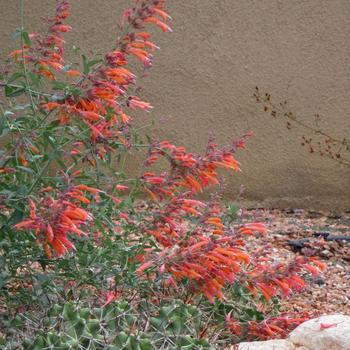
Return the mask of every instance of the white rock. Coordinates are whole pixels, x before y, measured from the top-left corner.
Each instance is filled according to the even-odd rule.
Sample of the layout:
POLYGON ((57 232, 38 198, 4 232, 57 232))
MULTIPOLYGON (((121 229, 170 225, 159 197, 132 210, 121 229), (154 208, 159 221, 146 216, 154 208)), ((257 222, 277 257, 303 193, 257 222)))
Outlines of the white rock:
POLYGON ((296 346, 296 349, 299 349, 298 346, 304 346, 311 350, 350 350, 350 316, 340 315, 328 315, 307 321, 300 325, 293 331, 290 334, 288 340, 296 346))
POLYGON ((268 341, 264 341, 250 342, 240 343, 238 349, 239 350, 296 350, 296 349, 289 341, 285 340, 272 340, 268 341))

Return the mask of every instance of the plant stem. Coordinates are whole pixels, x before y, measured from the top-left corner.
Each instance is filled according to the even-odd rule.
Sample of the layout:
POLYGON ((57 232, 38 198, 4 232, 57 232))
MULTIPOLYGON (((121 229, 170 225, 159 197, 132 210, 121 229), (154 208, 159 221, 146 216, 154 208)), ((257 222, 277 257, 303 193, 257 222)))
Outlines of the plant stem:
POLYGON ((20 22, 21 26, 20 30, 21 36, 20 34, 21 44, 21 54, 22 58, 23 70, 24 75, 26 84, 26 91, 30 100, 30 102, 33 113, 35 113, 36 106, 34 100, 30 86, 28 78, 28 73, 24 55, 24 42, 23 38, 24 26, 24 0, 20 0, 20 22))
MULTIPOLYGON (((29 87, 26 87, 26 91, 27 91, 35 95, 42 96, 50 97, 53 95, 45 93, 44 93, 37 91, 33 90, 29 87)), ((23 88, 23 86, 14 84, 10 84, 2 82, 0 82, 0 86, 2 87, 6 87, 6 86, 14 88, 23 88)))
POLYGON ((25 195, 29 196, 32 192, 37 184, 38 184, 42 177, 45 172, 51 163, 52 159, 50 158, 49 158, 44 166, 41 170, 36 179, 33 183, 29 189, 27 194, 25 195))

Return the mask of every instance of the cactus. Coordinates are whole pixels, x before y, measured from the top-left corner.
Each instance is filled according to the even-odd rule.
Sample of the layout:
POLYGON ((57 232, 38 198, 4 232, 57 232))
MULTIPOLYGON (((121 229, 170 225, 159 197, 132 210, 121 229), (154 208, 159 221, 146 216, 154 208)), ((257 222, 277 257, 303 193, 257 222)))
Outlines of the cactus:
POLYGON ((133 306, 124 301, 115 302, 103 308, 91 308, 72 302, 66 303, 63 307, 56 304, 49 309, 46 317, 41 320, 42 324, 46 324, 47 331, 38 329, 34 336, 23 340, 21 345, 17 345, 14 349, 20 349, 37 350, 41 349, 72 350, 90 349, 127 350, 146 350, 167 349, 171 350, 186 349, 211 349, 208 341, 200 338, 200 312, 194 305, 187 305, 181 301, 174 301, 157 307, 143 303, 133 306), (149 315, 147 316, 144 308, 146 304, 149 315))

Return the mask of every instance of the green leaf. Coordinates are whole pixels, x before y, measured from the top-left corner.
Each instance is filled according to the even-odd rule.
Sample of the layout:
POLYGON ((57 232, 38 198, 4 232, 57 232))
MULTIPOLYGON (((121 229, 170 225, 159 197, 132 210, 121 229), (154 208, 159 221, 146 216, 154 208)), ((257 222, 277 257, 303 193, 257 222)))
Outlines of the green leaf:
POLYGON ((69 87, 69 84, 65 83, 66 82, 54 81, 53 84, 53 89, 56 90, 64 90, 69 87))
POLYGON ((31 43, 28 32, 24 31, 22 31, 22 34, 21 34, 23 42, 25 45, 30 46, 31 43))
POLYGON ((10 226, 14 225, 22 220, 24 216, 24 212, 20 210, 16 209, 11 218, 11 219, 9 223, 9 227, 10 226))
POLYGON ((52 130, 58 127, 60 124, 59 120, 55 120, 51 122, 50 122, 47 127, 48 130, 52 130))
POLYGON ((32 86, 37 87, 38 87, 41 79, 39 75, 32 73, 34 72, 29 72, 27 73, 29 78, 30 78, 32 85, 32 86))
POLYGON ((24 77, 23 73, 21 72, 17 72, 13 74, 12 74, 7 81, 8 85, 9 84, 15 81, 19 78, 24 77))
POLYGON ((34 173, 33 169, 27 167, 21 166, 17 166, 17 168, 27 173, 34 173))
POLYGON ((30 104, 26 104, 22 105, 23 104, 19 104, 14 106, 13 105, 13 110, 17 111, 18 110, 24 110, 31 106, 30 104))
POLYGON ((5 119, 6 118, 2 117, 0 119, 0 137, 2 136, 5 126, 5 119))
POLYGON ((74 45, 73 44, 72 49, 76 55, 81 49, 80 48, 74 45))
POLYGON ((82 93, 80 89, 78 88, 72 87, 69 89, 69 93, 75 96, 79 96, 83 94, 82 93))
POLYGON ((88 74, 89 73, 91 68, 98 63, 102 62, 102 60, 100 59, 96 59, 88 61, 88 60, 85 55, 82 55, 83 65, 83 72, 84 74, 88 74))
POLYGON ((8 97, 13 97, 21 95, 25 90, 25 88, 23 87, 16 87, 8 85, 6 85, 5 88, 5 96, 8 97))

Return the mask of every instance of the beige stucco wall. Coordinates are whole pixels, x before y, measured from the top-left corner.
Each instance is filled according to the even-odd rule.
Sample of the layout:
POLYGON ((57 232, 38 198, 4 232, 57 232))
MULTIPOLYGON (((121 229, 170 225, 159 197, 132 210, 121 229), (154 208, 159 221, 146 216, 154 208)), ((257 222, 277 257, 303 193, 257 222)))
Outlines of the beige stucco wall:
MULTIPOLYGON (((316 112, 322 116, 322 126, 329 132, 341 137, 350 136, 350 0, 169 0, 168 8, 174 20, 172 34, 156 35, 156 40, 162 49, 157 53, 151 79, 144 82, 146 98, 156 106, 151 116, 141 116, 145 122, 151 118, 158 121, 157 133, 197 151, 203 150, 209 133, 213 133, 220 142, 224 143, 248 130, 252 130, 256 134, 249 143, 249 149, 238 156, 242 164, 243 173, 228 179, 226 195, 228 199, 233 199, 239 185, 243 184, 247 189, 245 195, 248 202, 257 205, 350 209, 350 169, 339 166, 330 160, 310 155, 300 145, 301 131, 288 132, 282 122, 275 121, 263 113, 252 97, 256 85, 269 91, 277 101, 287 99, 292 110, 306 122, 316 112)), ((82 48, 84 52, 103 52, 113 46, 116 30, 116 22, 121 10, 132 0, 74 0, 72 21, 75 30, 67 36, 69 43, 74 43, 82 48)), ((10 31, 18 26, 18 0, 0 0, 1 19, 0 24, 1 56, 11 45, 10 31)), ((55 5, 55 0, 26 0, 26 24, 36 31, 41 25, 37 15, 46 14, 55 5)))

